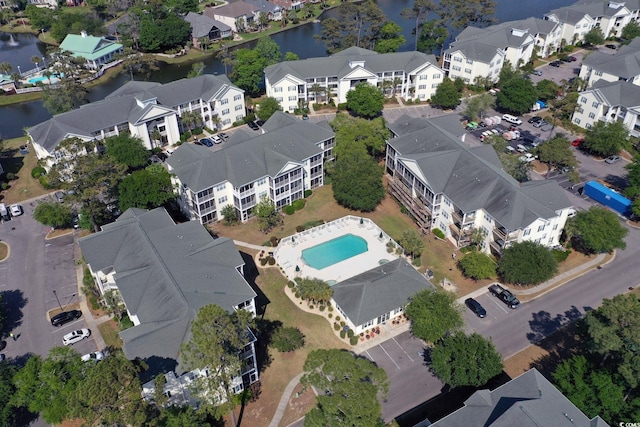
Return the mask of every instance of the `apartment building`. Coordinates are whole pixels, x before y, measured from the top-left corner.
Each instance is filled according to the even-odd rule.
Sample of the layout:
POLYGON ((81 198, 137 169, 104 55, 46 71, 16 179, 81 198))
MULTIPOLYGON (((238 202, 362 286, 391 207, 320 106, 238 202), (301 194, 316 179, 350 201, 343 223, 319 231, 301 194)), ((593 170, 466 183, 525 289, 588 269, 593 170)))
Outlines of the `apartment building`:
POLYGON ((587 83, 587 87, 593 86, 595 82, 602 80, 608 82, 625 81, 636 85, 640 85, 640 38, 635 38, 627 45, 623 45, 614 55, 603 52, 593 52, 583 60, 580 70, 579 77, 587 83))

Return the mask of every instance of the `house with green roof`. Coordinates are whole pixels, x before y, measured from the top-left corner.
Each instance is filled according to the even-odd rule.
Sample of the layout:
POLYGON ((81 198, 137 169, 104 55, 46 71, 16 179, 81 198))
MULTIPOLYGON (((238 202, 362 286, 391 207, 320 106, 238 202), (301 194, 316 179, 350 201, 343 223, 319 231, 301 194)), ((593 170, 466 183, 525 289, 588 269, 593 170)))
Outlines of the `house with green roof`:
POLYGON ((87 62, 87 67, 93 69, 98 69, 103 65, 113 61, 115 56, 123 52, 123 45, 109 40, 103 37, 97 37, 88 35, 84 30, 80 35, 74 34, 68 34, 65 38, 60 46, 60 50, 69 52, 76 58, 83 57, 87 62))

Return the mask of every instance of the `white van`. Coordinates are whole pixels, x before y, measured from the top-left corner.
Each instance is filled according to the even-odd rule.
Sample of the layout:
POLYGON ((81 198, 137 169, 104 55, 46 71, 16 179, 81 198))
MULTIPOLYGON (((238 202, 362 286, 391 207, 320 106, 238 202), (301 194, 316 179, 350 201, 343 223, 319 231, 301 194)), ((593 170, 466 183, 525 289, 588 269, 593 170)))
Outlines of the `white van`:
POLYGON ((508 122, 516 125, 520 125, 522 124, 522 120, 519 118, 515 116, 508 114, 504 114, 502 117, 502 119, 508 122))
POLYGON ((9 213, 4 203, 0 203, 0 216, 3 221, 9 221, 10 219, 9 213))

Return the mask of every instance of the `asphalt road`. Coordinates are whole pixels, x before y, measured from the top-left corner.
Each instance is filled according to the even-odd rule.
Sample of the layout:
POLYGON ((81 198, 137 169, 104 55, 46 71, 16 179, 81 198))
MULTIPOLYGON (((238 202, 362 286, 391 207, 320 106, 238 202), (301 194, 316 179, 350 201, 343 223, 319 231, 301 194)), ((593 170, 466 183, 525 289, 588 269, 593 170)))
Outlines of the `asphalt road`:
POLYGON ((539 298, 521 305, 518 309, 510 310, 503 305, 501 310, 493 308, 495 304, 502 305, 498 300, 490 296, 482 296, 479 300, 490 314, 481 320, 466 311, 467 331, 475 331, 486 337, 490 337, 503 357, 507 358, 558 329, 559 327, 584 315, 586 311, 598 308, 604 298, 611 298, 618 294, 628 291, 630 287, 638 286, 640 279, 640 265, 637 261, 637 249, 640 244, 640 230, 630 229, 630 233, 626 239, 627 250, 617 252, 614 260, 600 269, 592 271, 539 298))

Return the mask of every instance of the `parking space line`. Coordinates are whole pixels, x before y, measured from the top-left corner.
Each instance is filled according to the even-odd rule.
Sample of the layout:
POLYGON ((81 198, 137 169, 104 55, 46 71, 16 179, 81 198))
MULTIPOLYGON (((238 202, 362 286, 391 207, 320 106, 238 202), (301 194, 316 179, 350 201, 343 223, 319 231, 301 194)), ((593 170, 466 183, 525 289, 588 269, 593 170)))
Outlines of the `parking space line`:
POLYGON ((411 362, 415 361, 411 357, 406 351, 397 341, 394 336, 393 338, 392 336, 392 340, 395 342, 411 361, 411 362))
POLYGON ((368 351, 369 350, 365 350, 365 352, 371 361, 371 362, 375 362, 375 360, 368 351))
POLYGON ((399 370, 401 370, 400 366, 399 366, 382 345, 382 344, 377 345, 380 347, 393 363, 397 368, 399 370))
POLYGON ((506 313, 509 313, 509 311, 504 308, 502 304, 497 301, 497 300, 493 298, 491 299, 494 304, 506 313))

